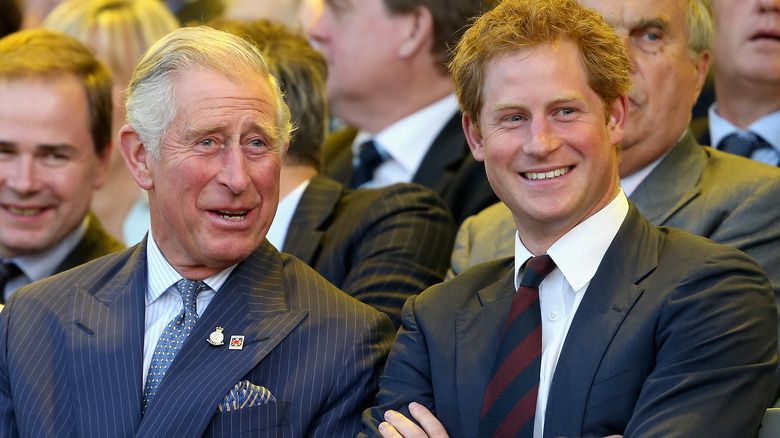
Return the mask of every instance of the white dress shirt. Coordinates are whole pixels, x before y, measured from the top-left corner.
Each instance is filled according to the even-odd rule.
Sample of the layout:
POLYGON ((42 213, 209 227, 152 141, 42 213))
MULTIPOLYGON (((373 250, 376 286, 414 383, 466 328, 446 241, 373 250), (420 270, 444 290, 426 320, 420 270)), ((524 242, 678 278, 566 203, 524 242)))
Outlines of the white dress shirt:
POLYGON ((713 148, 720 149, 720 142, 727 136, 733 133, 739 133, 744 135, 750 132, 759 136, 772 146, 772 148, 765 148, 756 150, 750 158, 774 166, 780 165, 780 111, 769 114, 759 119, 750 125, 746 131, 740 129, 724 118, 717 114, 717 102, 710 106, 708 110, 708 118, 710 137, 713 148))
POLYGON ((78 245, 87 231, 89 219, 88 215, 78 227, 54 246, 42 252, 30 255, 16 257, 10 259, 2 258, 6 262, 12 262, 16 264, 22 272, 22 274, 9 281, 2 292, 6 301, 7 301, 11 294, 22 287, 50 276, 54 274, 57 268, 78 245))
MULTIPOLYGON (((182 298, 176 287, 176 283, 183 278, 169 263, 164 257, 150 232, 147 244, 147 276, 148 280, 145 304, 145 325, 142 390, 145 385, 147 373, 159 338, 170 321, 181 312, 183 305, 182 298)), ((205 310, 236 265, 234 265, 210 277, 203 280, 208 287, 200 291, 196 298, 198 315, 202 316, 205 310)))
POLYGON ((353 157, 358 157, 360 152, 360 146, 365 142, 372 139, 385 159, 377 168, 374 173, 374 179, 360 187, 370 188, 383 187, 401 182, 411 182, 431 146, 444 127, 459 110, 458 101, 453 93, 440 100, 394 123, 376 135, 363 131, 359 131, 352 145, 353 157))
POLYGON ((299 185, 293 190, 280 200, 271 226, 266 234, 266 238, 278 251, 282 251, 286 238, 290 223, 304 192, 310 183, 310 178, 299 185))
MULTIPOLYGON (((534 438, 542 438, 546 408, 551 383, 564 342, 579 305, 608 248, 613 240, 628 213, 629 205, 625 195, 621 189, 619 194, 605 207, 575 227, 563 236, 548 249, 547 253, 557 266, 539 285, 542 328, 542 351, 540 377, 534 427, 534 438)), ((521 278, 518 276, 520 267, 534 255, 528 251, 516 233, 515 254, 515 287, 519 287, 521 278)))

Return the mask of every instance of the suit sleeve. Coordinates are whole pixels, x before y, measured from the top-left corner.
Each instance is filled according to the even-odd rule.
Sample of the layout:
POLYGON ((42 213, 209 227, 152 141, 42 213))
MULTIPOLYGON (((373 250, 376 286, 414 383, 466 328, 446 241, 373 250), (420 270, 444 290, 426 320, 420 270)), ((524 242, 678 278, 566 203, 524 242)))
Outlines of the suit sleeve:
POLYGON ((393 327, 387 315, 374 312, 375 316, 369 320, 364 329, 357 334, 351 349, 344 357, 339 376, 315 424, 305 436, 326 438, 354 436, 360 429, 360 414, 366 407, 370 406, 376 393, 378 378, 393 341, 394 333, 393 327))
POLYGON ((777 322, 771 293, 765 278, 754 263, 735 250, 714 253, 678 284, 663 304, 655 333, 655 360, 651 372, 645 380, 624 435, 628 437, 750 437, 756 434, 764 411, 770 404, 773 386, 773 374, 777 364, 777 322))
POLYGON ((8 347, 7 343, 9 316, 10 307, 5 307, 0 313, 0 437, 7 438, 18 437, 13 400, 10 384, 10 379, 8 367, 7 354, 8 347))
POLYGON ((398 333, 380 381, 375 406, 368 409, 363 413, 363 432, 357 437, 382 437, 377 428, 382 421, 385 412, 390 409, 397 411, 411 419, 411 415, 408 409, 408 404, 414 401, 422 404, 436 414, 433 396, 432 376, 429 358, 429 354, 424 336, 417 323, 415 315, 415 297, 411 297, 405 304, 403 310, 403 324, 398 333))
POLYGON ((361 301, 389 315, 396 328, 400 325, 400 312, 406 299, 441 281, 444 277, 447 268, 456 230, 453 219, 442 202, 435 193, 418 185, 401 184, 382 191, 371 206, 366 209, 366 222, 371 223, 360 237, 350 258, 351 268, 341 287, 344 291, 361 301))

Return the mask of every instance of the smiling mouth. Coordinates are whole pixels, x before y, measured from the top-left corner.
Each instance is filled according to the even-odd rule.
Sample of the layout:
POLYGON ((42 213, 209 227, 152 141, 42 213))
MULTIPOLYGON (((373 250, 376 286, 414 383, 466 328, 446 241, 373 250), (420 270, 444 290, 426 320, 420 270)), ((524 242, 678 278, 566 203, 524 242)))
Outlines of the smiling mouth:
POLYGON ((11 214, 22 216, 33 216, 39 214, 43 211, 43 208, 22 208, 18 207, 8 206, 7 209, 11 214))
POLYGON ((245 219, 249 211, 245 210, 239 211, 217 210, 216 214, 225 219, 231 221, 241 221, 245 219))
POLYGON ((573 168, 569 166, 546 172, 527 172, 521 173, 525 178, 531 180, 540 180, 556 178, 566 174, 573 168))

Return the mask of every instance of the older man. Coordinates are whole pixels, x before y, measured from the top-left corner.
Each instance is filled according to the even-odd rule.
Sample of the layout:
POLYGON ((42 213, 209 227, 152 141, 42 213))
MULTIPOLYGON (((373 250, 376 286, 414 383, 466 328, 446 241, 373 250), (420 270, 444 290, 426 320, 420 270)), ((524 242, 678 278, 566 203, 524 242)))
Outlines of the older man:
POLYGON ((234 433, 289 437, 348 436, 357 432, 359 412, 375 389, 375 377, 394 333, 388 317, 342 293, 297 259, 278 253, 264 238, 277 207, 280 165, 289 141, 290 117, 278 86, 260 53, 241 38, 207 28, 187 28, 174 32, 154 45, 141 60, 127 89, 127 125, 120 131, 122 152, 137 183, 149 193, 152 228, 147 239, 134 247, 17 292, 0 316, 0 436, 221 436, 234 433))
POLYGON ((97 218, 89 212, 93 191, 103 186, 108 169, 111 150, 111 76, 105 66, 85 47, 71 37, 52 31, 35 30, 16 33, 0 40, 0 134, 0 304, 18 288, 123 248, 121 244, 103 230, 97 218))
POLYGON ((512 213, 517 230, 514 256, 478 266, 407 301, 402 325, 382 376, 376 407, 365 411, 365 433, 370 436, 438 436, 601 437, 613 435, 670 437, 755 435, 771 396, 777 345, 775 312, 771 286, 758 264, 738 250, 671 228, 656 228, 643 218, 619 187, 618 158, 629 110, 630 62, 616 35, 597 13, 572 0, 505 0, 493 11, 480 18, 459 43, 452 67, 467 137, 475 158, 484 161, 491 185, 512 213))
MULTIPOLYGON (((703 0, 661 0, 652 2, 628 0, 582 0, 582 4, 598 9, 623 39, 632 63, 629 114, 619 171, 622 187, 642 215, 655 225, 676 227, 740 249, 757 261, 767 272, 780 305, 780 220, 780 201, 780 169, 698 145, 687 127, 691 111, 704 81, 712 38, 712 16, 703 0)), ((452 273, 457 274, 470 266, 510 255, 514 252, 512 237, 516 232, 511 213, 503 204, 496 204, 466 221, 459 231, 452 257, 452 273)))

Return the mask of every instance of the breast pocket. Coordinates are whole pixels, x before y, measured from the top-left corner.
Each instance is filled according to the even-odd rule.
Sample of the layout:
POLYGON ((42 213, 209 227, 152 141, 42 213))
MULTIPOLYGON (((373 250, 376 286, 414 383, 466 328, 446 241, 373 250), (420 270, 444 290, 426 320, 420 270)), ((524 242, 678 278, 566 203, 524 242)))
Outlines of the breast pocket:
POLYGON ((290 407, 288 401, 277 401, 268 404, 251 407, 228 412, 216 412, 204 434, 204 437, 254 437, 258 436, 269 437, 292 437, 292 425, 289 411, 290 407))

